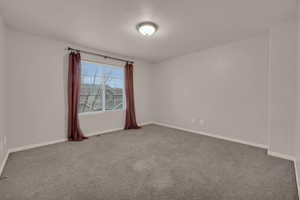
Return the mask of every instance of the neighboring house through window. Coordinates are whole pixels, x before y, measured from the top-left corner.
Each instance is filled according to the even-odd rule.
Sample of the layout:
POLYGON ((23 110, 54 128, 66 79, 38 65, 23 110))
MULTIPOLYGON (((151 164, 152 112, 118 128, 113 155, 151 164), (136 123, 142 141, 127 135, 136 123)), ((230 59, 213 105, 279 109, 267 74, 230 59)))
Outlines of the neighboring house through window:
POLYGON ((117 110, 121 110, 125 107, 124 104, 124 71, 123 67, 111 66, 99 63, 87 61, 81 61, 81 77, 80 100, 80 113, 95 112, 117 110))

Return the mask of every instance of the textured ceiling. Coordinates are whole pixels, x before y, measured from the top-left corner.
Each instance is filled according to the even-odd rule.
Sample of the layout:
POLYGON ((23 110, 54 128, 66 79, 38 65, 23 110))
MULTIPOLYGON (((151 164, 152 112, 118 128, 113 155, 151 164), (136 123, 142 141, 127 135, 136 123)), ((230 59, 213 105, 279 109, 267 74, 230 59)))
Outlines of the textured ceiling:
POLYGON ((55 38, 89 47, 111 52, 134 58, 138 58, 153 62, 157 62, 172 57, 215 46, 230 41, 244 38, 267 30, 271 25, 287 18, 294 17, 296 0, 172 0, 50 0, 0 0, 0 13, 8 25, 19 30, 55 38), (159 31, 152 37, 146 38, 136 32, 135 25, 142 21, 153 21, 159 25, 159 31))

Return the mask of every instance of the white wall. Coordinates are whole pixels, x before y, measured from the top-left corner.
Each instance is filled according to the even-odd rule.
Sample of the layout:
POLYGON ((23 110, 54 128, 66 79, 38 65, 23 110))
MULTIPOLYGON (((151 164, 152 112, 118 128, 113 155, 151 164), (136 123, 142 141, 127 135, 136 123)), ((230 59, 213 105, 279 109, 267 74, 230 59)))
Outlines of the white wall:
POLYGON ((300 176, 299 178, 300 170, 300 3, 298 0, 297 11, 297 65, 296 70, 297 82, 297 89, 296 108, 296 119, 294 143, 294 147, 296 162, 296 168, 298 184, 298 191, 300 188, 300 183, 299 185, 300 176))
MULTIPOLYGON (((67 58, 65 49, 68 45, 66 43, 11 30, 7 32, 9 45, 8 52, 9 57, 10 75, 9 87, 10 93, 10 120, 9 149, 26 145, 30 145, 59 140, 66 138, 66 94, 67 66, 67 58)), ((150 102, 149 98, 150 92, 150 78, 148 74, 148 63, 137 61, 135 65, 135 84, 137 117, 139 122, 146 122, 151 120, 150 108, 149 107, 150 102)), ((100 132, 105 130, 119 128, 123 127, 123 120, 124 112, 120 111, 112 112, 80 116, 81 127, 85 133, 89 133, 100 132)))
POLYGON ((270 31, 269 74, 269 114, 268 118, 269 122, 269 151, 289 156, 293 156, 293 146, 294 136, 296 96, 296 27, 295 20, 291 20, 272 27, 270 31))
MULTIPOLYGON (((293 154, 292 142, 294 138, 292 127, 294 123, 295 87, 295 57, 294 46, 295 32, 293 22, 272 27, 270 34, 261 34, 256 37, 201 51, 175 58, 153 65, 140 61, 135 62, 135 89, 137 118, 139 123, 155 121, 198 131, 202 131, 226 137, 270 147, 270 151, 289 155, 293 154)), ((66 138, 66 99, 67 61, 66 51, 67 43, 28 34, 10 29, 7 32, 8 45, 9 77, 8 83, 10 103, 9 118, 10 133, 8 136, 9 148, 13 148, 59 140, 66 138)), ((95 133, 123 127, 124 115, 123 111, 108 112, 88 115, 80 115, 81 127, 86 134, 95 133)), ((93 60, 100 59, 96 57, 87 57, 93 60)), ((103 60, 97 60, 101 62, 108 62, 103 60)), ((112 63, 118 65, 122 63, 112 63)))
MULTIPOLYGON (((8 131, 7 120, 7 114, 8 116, 7 109, 8 105, 6 104, 8 103, 7 98, 8 93, 7 92, 7 85, 8 87, 7 80, 7 74, 6 53, 6 43, 5 26, 4 22, 0 16, 0 167, 3 162, 3 160, 7 151, 7 147, 5 143, 6 137, 8 131)), ((0 168, 0 173, 1 173, 1 169, 0 168)))
POLYGON ((267 124, 267 118, 268 112, 267 102, 268 54, 268 37, 266 33, 255 38, 231 43, 227 45, 209 49, 172 59, 159 64, 155 69, 154 78, 154 82, 156 86, 155 103, 155 120, 159 122, 177 126, 184 128, 216 134, 221 136, 258 144, 263 145, 268 145, 267 124))

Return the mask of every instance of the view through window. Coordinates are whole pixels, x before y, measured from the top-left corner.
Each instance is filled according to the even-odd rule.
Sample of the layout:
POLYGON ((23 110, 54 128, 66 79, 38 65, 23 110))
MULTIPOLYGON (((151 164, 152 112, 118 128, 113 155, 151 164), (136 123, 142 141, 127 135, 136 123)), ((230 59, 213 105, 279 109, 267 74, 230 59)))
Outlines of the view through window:
POLYGON ((116 110, 120 110, 124 108, 124 69, 120 67, 110 66, 103 64, 93 62, 85 61, 81 61, 81 78, 80 101, 80 113, 91 112, 103 111, 116 110))

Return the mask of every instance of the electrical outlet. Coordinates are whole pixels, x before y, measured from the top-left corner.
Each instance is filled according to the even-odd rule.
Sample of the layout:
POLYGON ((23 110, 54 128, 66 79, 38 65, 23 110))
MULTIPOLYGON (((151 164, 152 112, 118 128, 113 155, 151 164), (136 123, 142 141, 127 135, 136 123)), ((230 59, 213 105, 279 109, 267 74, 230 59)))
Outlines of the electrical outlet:
POLYGON ((191 122, 194 123, 195 123, 196 119, 194 118, 192 118, 191 122))
POLYGON ((5 135, 3 141, 5 147, 7 144, 7 139, 5 135))

